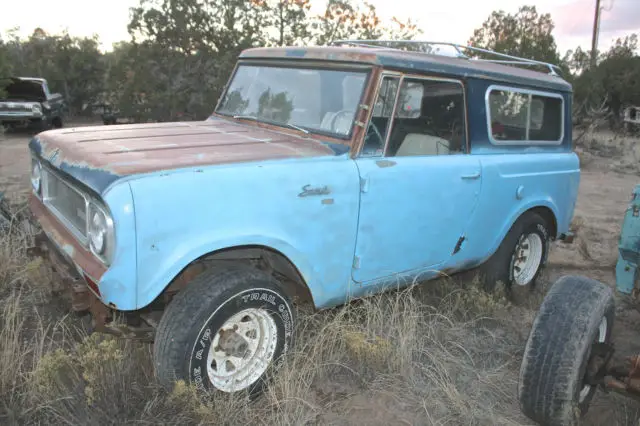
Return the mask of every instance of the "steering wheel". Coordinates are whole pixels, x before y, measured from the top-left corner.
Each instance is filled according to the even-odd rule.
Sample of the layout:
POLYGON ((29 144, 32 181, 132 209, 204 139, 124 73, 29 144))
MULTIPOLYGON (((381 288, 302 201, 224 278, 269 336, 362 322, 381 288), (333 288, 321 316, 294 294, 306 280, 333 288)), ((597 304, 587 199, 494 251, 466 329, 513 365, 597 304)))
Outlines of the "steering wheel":
POLYGON ((338 118, 342 115, 352 116, 354 115, 354 111, 346 109, 343 109, 336 112, 331 120, 331 122, 330 126, 333 132, 334 132, 346 135, 349 131, 351 127, 353 124, 353 117, 351 120, 349 127, 346 132, 342 131, 338 128, 337 124, 338 122, 338 118))
POLYGON ((374 152, 376 148, 377 149, 383 149, 385 140, 374 122, 370 120, 366 135, 365 136, 363 147, 363 151, 369 145, 374 152), (372 134, 371 131, 373 130, 374 135, 378 137, 378 143, 370 143, 369 140, 372 134))

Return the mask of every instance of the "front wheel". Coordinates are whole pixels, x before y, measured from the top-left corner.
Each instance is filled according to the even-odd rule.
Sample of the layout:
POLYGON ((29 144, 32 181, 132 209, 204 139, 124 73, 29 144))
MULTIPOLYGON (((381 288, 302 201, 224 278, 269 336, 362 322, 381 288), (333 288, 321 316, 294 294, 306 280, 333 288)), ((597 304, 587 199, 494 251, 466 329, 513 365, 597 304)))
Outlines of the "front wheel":
POLYGON ((154 358, 157 376, 163 385, 170 387, 174 381, 181 379, 194 384, 200 391, 219 391, 229 393, 244 391, 254 394, 260 392, 266 383, 266 378, 277 366, 281 357, 287 353, 293 342, 294 313, 290 299, 282 289, 279 283, 266 273, 250 267, 240 265, 215 268, 204 272, 192 281, 168 306, 159 324, 154 345, 154 358))

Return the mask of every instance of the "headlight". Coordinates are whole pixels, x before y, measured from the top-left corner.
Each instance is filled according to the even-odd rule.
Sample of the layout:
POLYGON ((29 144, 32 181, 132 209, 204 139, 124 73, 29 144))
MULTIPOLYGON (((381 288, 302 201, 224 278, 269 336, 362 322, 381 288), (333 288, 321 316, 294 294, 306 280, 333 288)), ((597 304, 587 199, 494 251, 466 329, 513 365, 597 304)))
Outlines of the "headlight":
POLYGON ((40 104, 33 104, 32 107, 32 112, 37 114, 41 114, 42 112, 42 108, 40 104))
POLYGON ((91 203, 89 207, 89 215, 88 234, 90 247, 94 254, 95 254, 108 263, 111 259, 108 259, 113 249, 113 224, 112 220, 104 210, 93 203, 91 203))
POLYGON ((42 176, 41 166, 38 160, 33 159, 32 162, 31 179, 32 187, 35 192, 39 194, 40 193, 42 176))
POLYGON ((107 232, 106 219, 103 213, 97 210, 93 210, 91 213, 89 228, 89 234, 91 246, 96 254, 103 254, 105 249, 106 243, 106 236, 107 232))

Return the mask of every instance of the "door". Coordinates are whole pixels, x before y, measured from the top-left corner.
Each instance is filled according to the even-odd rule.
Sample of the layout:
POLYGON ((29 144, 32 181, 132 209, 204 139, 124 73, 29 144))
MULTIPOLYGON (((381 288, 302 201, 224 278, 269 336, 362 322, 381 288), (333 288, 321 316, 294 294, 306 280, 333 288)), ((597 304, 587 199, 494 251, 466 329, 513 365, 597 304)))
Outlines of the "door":
POLYGON ((466 226, 470 221, 477 203, 482 181, 480 161, 467 153, 464 88, 460 82, 452 80, 391 75, 383 77, 361 154, 356 160, 361 178, 361 201, 353 273, 353 279, 359 283, 379 279, 401 272, 418 271, 442 265, 459 249, 466 226))

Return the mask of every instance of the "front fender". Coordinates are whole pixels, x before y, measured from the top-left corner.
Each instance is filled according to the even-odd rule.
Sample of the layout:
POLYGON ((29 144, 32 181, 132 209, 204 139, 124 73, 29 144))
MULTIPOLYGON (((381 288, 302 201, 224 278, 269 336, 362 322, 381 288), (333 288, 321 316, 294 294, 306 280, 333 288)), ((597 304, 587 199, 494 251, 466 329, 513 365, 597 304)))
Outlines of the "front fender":
POLYGON ((331 300, 344 298, 352 267, 357 229, 360 187, 359 175, 354 162, 345 156, 270 161, 161 172, 131 180, 136 216, 138 268, 137 301, 138 308, 144 307, 161 293, 176 275, 190 263, 207 254, 223 249, 253 245, 265 246, 283 254, 295 265, 311 291, 316 306, 324 306, 331 300), (305 188, 322 188, 322 192, 306 192, 305 188))
POLYGON ((139 309, 152 302, 180 272, 190 264, 204 256, 219 251, 236 247, 257 246, 265 247, 279 252, 289 259, 312 290, 313 297, 320 296, 322 286, 317 283, 318 279, 307 256, 288 242, 276 236, 258 235, 226 235, 222 236, 218 233, 208 233, 201 235, 197 241, 189 240, 189 244, 183 244, 170 251, 160 265, 152 268, 142 268, 139 272, 145 279, 140 281, 137 290, 137 304, 139 309))

